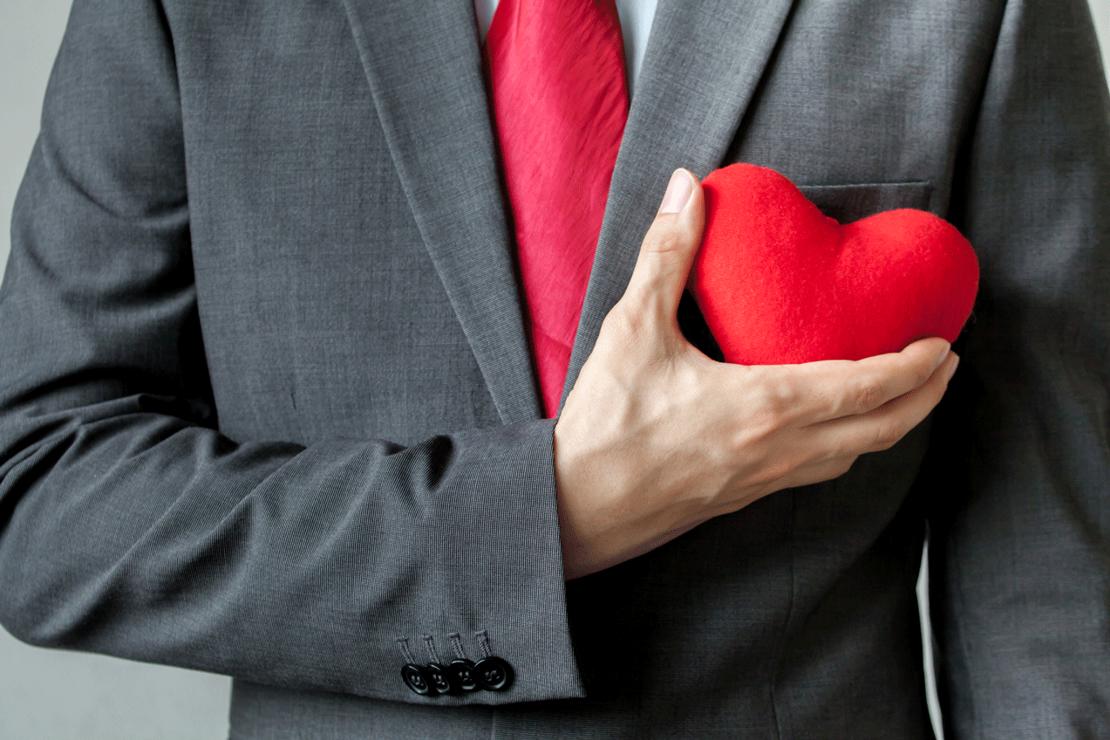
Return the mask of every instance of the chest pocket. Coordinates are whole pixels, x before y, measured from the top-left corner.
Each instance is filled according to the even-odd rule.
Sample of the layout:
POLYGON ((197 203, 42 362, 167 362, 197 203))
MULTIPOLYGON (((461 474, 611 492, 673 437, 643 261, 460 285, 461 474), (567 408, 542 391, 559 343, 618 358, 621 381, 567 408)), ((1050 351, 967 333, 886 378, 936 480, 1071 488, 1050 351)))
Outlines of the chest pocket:
POLYGON ((882 211, 904 208, 928 209, 933 187, 930 181, 909 181, 905 182, 811 185, 798 185, 799 189, 826 214, 843 223, 854 221, 882 211))

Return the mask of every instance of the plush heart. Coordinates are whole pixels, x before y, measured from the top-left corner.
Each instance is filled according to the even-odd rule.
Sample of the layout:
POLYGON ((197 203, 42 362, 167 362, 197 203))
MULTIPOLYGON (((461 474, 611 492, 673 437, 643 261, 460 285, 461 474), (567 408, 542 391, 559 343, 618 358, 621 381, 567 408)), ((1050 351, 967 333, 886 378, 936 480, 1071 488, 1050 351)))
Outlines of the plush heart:
POLYGON ((705 178, 706 223, 703 242, 694 264, 691 288, 707 324, 728 362, 747 364, 787 364, 829 359, 855 359, 900 350, 916 339, 935 335, 954 341, 970 314, 978 287, 978 261, 973 248, 954 226, 928 212, 912 209, 889 210, 843 225, 825 215, 785 177, 771 169, 738 163, 716 171, 705 178))

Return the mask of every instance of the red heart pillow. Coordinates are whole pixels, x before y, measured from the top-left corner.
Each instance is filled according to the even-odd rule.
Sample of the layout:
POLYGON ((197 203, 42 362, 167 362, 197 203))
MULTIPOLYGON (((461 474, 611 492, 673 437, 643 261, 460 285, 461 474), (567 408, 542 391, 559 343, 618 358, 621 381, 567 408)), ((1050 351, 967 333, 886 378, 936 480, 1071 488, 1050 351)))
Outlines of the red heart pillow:
POLYGON ((785 364, 831 359, 855 359, 900 350, 916 339, 933 335, 954 341, 970 314, 978 287, 978 261, 973 248, 954 226, 928 212, 912 209, 890 210, 844 225, 824 214, 786 178, 771 169, 738 163, 713 172, 704 181, 706 224, 702 245, 694 263, 692 289, 707 324, 728 362, 743 364, 785 364))

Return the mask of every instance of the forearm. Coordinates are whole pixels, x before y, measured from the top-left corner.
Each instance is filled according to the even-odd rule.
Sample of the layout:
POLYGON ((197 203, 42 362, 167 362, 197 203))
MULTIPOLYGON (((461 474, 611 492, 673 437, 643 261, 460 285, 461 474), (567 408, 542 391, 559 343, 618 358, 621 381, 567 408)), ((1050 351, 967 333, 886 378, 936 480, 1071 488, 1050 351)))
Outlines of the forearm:
POLYGON ((410 701, 497 703, 577 695, 581 691, 568 641, 548 422, 435 435, 408 446, 380 439, 262 437, 221 426, 208 370, 193 260, 184 143, 172 42, 157 3, 97 3, 76 1, 44 104, 43 126, 14 209, 11 254, 0 296, 0 621, 25 640, 208 670, 262 682, 410 701), (452 657, 447 634, 458 632, 471 660, 480 656, 473 633, 484 630, 494 651, 517 669, 512 689, 435 698, 416 696, 402 683, 400 639, 407 639, 419 662, 428 662, 422 636, 431 635, 444 657, 452 657))
POLYGON ((476 659, 475 632, 487 630, 495 651, 516 667, 518 679, 510 693, 471 695, 477 702, 518 701, 579 693, 568 640, 551 461, 551 425, 543 422, 439 436, 407 448, 377 440, 328 440, 307 446, 278 442, 238 442, 172 413, 181 409, 168 399, 137 395, 54 414, 6 413, 0 423, 0 495, 6 514, 0 546, 0 616, 11 633, 34 644, 80 649, 222 673, 259 682, 399 699, 415 698, 399 680, 401 637, 423 658, 423 635, 432 635, 445 656, 450 654, 449 633, 458 632, 476 659))

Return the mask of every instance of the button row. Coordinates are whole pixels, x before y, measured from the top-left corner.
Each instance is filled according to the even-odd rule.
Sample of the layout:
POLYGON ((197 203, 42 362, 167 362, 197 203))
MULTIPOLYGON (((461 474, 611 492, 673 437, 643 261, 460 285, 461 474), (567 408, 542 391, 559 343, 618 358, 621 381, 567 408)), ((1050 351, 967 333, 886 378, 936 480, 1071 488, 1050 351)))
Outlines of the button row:
POLYGON ((511 685, 514 675, 511 666, 502 658, 495 656, 489 656, 475 663, 465 659, 455 659, 445 666, 439 663, 430 663, 423 666, 412 663, 404 665, 401 672, 404 683, 415 693, 424 696, 451 695, 483 689, 490 691, 503 691, 511 685))

